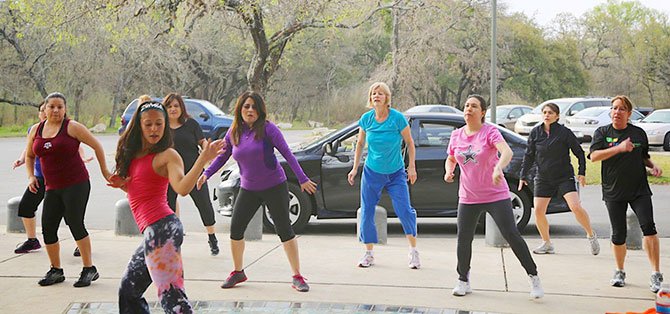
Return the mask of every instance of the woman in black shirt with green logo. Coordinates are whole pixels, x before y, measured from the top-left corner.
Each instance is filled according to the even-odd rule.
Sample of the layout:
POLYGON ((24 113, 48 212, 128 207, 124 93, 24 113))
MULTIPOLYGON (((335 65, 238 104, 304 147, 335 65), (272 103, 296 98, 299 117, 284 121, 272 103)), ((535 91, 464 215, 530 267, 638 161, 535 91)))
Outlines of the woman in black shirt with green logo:
POLYGON ((616 96, 612 101, 611 117, 613 123, 598 128, 594 133, 593 139, 590 149, 589 158, 594 162, 603 160, 601 172, 603 197, 608 211, 612 230, 612 246, 617 268, 611 281, 611 285, 617 287, 623 287, 625 283, 624 261, 626 254, 626 247, 625 242, 627 233, 626 212, 629 205, 636 214, 644 235, 644 246, 653 269, 650 281, 650 289, 656 293, 660 288, 663 278, 660 272, 660 254, 659 241, 653 217, 653 210, 651 198, 652 193, 649 186, 645 167, 651 168, 651 174, 658 177, 662 175, 662 170, 651 161, 648 151, 648 141, 646 133, 640 128, 628 123, 632 110, 632 104, 626 96, 616 96))

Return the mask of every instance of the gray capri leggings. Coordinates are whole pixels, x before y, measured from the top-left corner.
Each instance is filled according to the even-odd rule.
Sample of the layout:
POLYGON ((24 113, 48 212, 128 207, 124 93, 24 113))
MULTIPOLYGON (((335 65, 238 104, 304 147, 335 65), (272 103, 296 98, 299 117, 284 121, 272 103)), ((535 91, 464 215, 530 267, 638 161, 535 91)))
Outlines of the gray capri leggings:
POLYGON ((459 280, 468 282, 472 253, 472 242, 474 238, 475 230, 479 218, 483 212, 488 212, 492 217, 502 234, 504 238, 510 245, 514 253, 526 271, 530 275, 537 275, 537 267, 533 260, 525 240, 521 236, 517 228, 513 217, 511 199, 506 199, 495 202, 480 204, 458 204, 457 223, 457 271, 459 275, 459 280))
POLYGON ((265 190, 259 191, 250 191, 240 187, 240 189, 234 205, 231 221, 230 238, 233 240, 242 240, 244 237, 244 233, 250 221, 261 204, 265 204, 268 208, 271 217, 274 223, 276 231, 282 242, 288 241, 294 238, 295 234, 292 228, 289 217, 289 205, 288 184, 284 182, 265 190))

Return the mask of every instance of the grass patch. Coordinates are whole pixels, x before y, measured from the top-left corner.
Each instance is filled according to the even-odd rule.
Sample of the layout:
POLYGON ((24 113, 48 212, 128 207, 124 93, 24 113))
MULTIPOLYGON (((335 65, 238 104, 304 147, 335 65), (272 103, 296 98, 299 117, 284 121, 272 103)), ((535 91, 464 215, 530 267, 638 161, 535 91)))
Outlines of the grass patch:
MULTIPOLYGON (((648 180, 650 184, 658 184, 665 185, 670 184, 670 156, 658 154, 651 152, 651 159, 657 166, 663 170, 663 175, 660 177, 648 176, 648 180)), ((591 162, 588 158, 586 161, 586 177, 587 185, 601 185, 601 168, 602 162, 591 162)), ((571 153, 571 160, 573 167, 577 170, 578 161, 571 153)))

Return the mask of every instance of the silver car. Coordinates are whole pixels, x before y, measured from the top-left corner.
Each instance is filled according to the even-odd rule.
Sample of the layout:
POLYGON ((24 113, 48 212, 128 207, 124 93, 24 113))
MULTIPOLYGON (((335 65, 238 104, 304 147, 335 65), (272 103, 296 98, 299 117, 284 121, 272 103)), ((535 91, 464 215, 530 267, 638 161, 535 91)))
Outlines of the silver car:
POLYGON ((665 151, 670 151, 670 109, 661 109, 659 110, 655 110, 637 124, 636 125, 642 128, 646 132, 650 146, 662 146, 665 151))
POLYGON ((462 111, 452 106, 447 105, 435 104, 428 104, 426 105, 418 105, 410 108, 405 111, 405 113, 420 113, 435 112, 448 113, 463 114, 462 111))
POLYGON ((559 123, 565 124, 566 118, 574 115, 587 108, 596 107, 610 107, 611 103, 609 99, 605 98, 561 98, 546 101, 539 105, 530 113, 525 115, 518 119, 514 127, 514 131, 522 135, 528 135, 534 126, 538 123, 542 121, 542 107, 548 103, 554 103, 559 106, 560 114, 559 123))
MULTIPOLYGON (((611 123, 611 116, 610 118, 611 107, 591 107, 583 110, 571 117, 566 118, 565 126, 572 130, 576 137, 582 141, 585 142, 591 141, 595 130, 599 127, 611 123)), ((634 109, 630 118, 630 122, 636 123, 645 117, 643 114, 634 109)))
MULTIPOLYGON (((524 115, 530 113, 533 109, 532 107, 524 105, 503 105, 501 106, 496 106, 496 124, 497 124, 510 130, 514 130, 514 126, 519 118, 524 115)), ((487 110, 485 117, 486 121, 491 122, 491 110, 487 110)))

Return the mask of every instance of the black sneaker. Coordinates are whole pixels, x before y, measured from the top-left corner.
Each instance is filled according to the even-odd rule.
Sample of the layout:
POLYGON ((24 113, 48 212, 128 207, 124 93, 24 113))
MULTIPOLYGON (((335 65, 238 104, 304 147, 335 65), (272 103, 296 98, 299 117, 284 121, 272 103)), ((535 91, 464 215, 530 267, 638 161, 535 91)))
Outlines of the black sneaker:
POLYGON ((78 247, 76 247, 73 253, 73 256, 78 257, 82 256, 81 255, 80 251, 78 247))
POLYGON ((218 255, 220 251, 218 246, 218 242, 216 238, 208 240, 208 241, 212 257, 218 255))
POLYGON ((63 270, 64 269, 60 268, 51 267, 49 271, 46 274, 43 279, 42 279, 37 283, 41 286, 49 286, 54 284, 63 282, 65 279, 64 275, 63 270))
POLYGON ((19 246, 14 250, 14 253, 19 254, 29 253, 29 252, 37 250, 41 248, 41 245, 38 239, 34 238, 36 239, 28 239, 19 246))
POLYGON ((100 277, 95 266, 90 266, 92 267, 83 267, 83 269, 81 273, 80 274, 80 278, 72 285, 75 287, 83 287, 90 286, 91 282, 96 280, 100 277))

